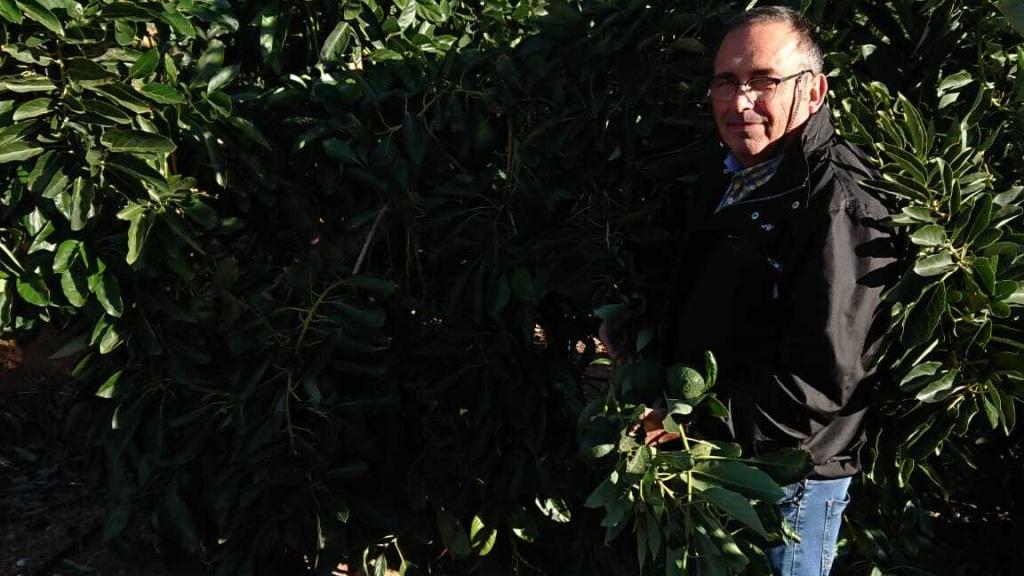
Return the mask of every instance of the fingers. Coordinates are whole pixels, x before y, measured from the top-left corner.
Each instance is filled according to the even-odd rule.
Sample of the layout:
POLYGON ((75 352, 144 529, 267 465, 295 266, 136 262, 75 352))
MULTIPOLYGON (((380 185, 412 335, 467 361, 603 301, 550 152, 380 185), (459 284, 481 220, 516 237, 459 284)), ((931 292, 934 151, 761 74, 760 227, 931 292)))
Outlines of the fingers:
POLYGON ((645 443, 649 445, 658 445, 680 439, 679 433, 669 433, 665 431, 662 425, 663 421, 667 414, 667 410, 663 408, 646 408, 641 419, 642 424, 645 432, 645 443))
POLYGON ((652 446, 656 446, 676 440, 680 439, 680 435, 676 433, 670 433, 660 428, 656 430, 647 431, 645 435, 645 444, 652 446))

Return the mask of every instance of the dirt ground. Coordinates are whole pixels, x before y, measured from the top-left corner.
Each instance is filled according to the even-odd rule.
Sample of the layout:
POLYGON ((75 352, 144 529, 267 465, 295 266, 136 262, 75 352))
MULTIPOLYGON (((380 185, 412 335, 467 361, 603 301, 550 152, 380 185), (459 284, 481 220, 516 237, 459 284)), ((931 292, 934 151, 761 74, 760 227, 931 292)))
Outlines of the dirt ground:
POLYGON ((48 358, 60 343, 55 334, 43 334, 24 350, 11 341, 0 341, 0 576, 68 576, 79 575, 114 576, 199 574, 195 569, 177 572, 164 559, 142 558, 122 559, 102 543, 102 526, 104 517, 103 488, 100 478, 91 476, 85 458, 65 442, 72 431, 64 430, 67 411, 77 391, 68 374, 72 366, 71 360, 56 364, 48 358))

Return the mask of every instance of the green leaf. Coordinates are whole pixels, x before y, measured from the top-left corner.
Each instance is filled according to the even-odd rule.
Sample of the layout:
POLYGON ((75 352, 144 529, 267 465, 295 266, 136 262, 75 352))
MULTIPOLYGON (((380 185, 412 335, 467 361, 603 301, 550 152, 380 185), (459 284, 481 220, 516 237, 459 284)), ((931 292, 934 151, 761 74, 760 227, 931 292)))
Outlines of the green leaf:
POLYGON ((17 141, 0 144, 0 164, 12 162, 20 162, 34 157, 42 153, 44 149, 36 145, 32 145, 17 141))
POLYGON ((665 569, 664 576, 683 576, 682 568, 682 564, 685 553, 682 549, 670 547, 666 547, 665 564, 665 569))
POLYGON ((373 562, 373 571, 372 576, 387 576, 388 572, 389 572, 386 554, 382 551, 373 562))
POLYGON ((80 262, 74 262, 66 271, 61 274, 61 282, 62 290, 66 298, 71 305, 77 308, 84 306, 88 299, 89 290, 88 283, 84 268, 80 262))
POLYGON ((124 340, 121 334, 118 323, 111 323, 103 333, 103 335, 99 343, 98 350, 101 355, 108 354, 122 344, 124 340))
POLYGON ((414 24, 416 20, 416 11, 418 2, 414 0, 409 0, 404 6, 398 18, 398 25, 401 30, 404 31, 414 24))
POLYGON ((5 333, 10 327, 13 313, 14 293, 14 287, 15 283, 5 278, 0 277, 0 333, 5 333))
POLYGON ((13 0, 0 0, 0 17, 14 24, 21 24, 23 21, 23 14, 14 4, 13 0))
POLYGON ((460 557, 468 557, 471 553, 471 548, 469 539, 465 531, 456 518, 446 511, 439 508, 436 512, 436 520, 443 545, 454 555, 460 557))
POLYGON ((324 62, 334 62, 341 59, 350 41, 352 34, 352 30, 350 24, 345 21, 340 21, 328 36, 323 45, 320 52, 320 59, 324 62))
POLYGON ((961 71, 946 77, 941 81, 937 88, 937 94, 940 96, 948 92, 957 90, 973 82, 971 74, 964 70, 961 71))
POLYGON ((280 72, 281 65, 280 61, 288 36, 288 30, 290 23, 291 15, 289 11, 280 9, 276 1, 267 4, 258 16, 259 22, 259 44, 264 63, 269 66, 276 72, 280 72))
POLYGON ((161 173, 151 166, 137 157, 126 154, 119 154, 115 153, 107 155, 106 162, 106 166, 113 169, 130 178, 135 179, 139 179, 152 186, 158 191, 167 194, 170 190, 169 184, 161 173))
POLYGON ((379 328, 383 326, 386 320, 386 313, 382 310, 361 308, 342 302, 338 302, 337 305, 342 314, 351 319, 365 326, 372 328, 379 328))
POLYGON ((560 498, 549 498, 543 499, 539 497, 534 500, 537 508, 549 519, 557 523, 569 523, 571 520, 571 512, 565 501, 560 498))
POLYGON ((953 262, 949 253, 945 252, 932 255, 919 258, 916 262, 914 268, 915 273, 923 277, 930 277, 943 274, 957 267, 953 262))
POLYGON ((25 15, 34 20, 55 34, 62 37, 64 36, 64 31, 60 21, 54 13, 49 9, 36 0, 16 0, 16 5, 21 8, 25 15))
POLYGON ((94 394, 98 397, 109 399, 113 398, 116 394, 117 390, 117 385, 121 378, 123 371, 119 370, 110 376, 97 390, 94 394))
POLYGON ((941 401, 945 399, 952 388, 958 374, 958 370, 951 370, 919 391, 915 397, 920 401, 928 403, 941 401))
POLYGON ((343 161, 350 164, 360 165, 364 164, 352 147, 350 143, 339 139, 329 139, 323 142, 323 148, 329 157, 343 161))
POLYGON ((231 83, 235 78, 239 71, 239 65, 232 65, 220 69, 209 81, 207 88, 207 93, 210 94, 217 91, 231 83))
POLYGON ((776 482, 781 485, 791 484, 805 478, 813 469, 813 463, 810 452, 803 449, 794 448, 786 449, 755 456, 751 459, 756 467, 765 472, 776 482))
POLYGON ((759 517, 750 502, 742 495, 719 486, 712 486, 704 490, 698 491, 696 495, 714 505, 728 516, 738 521, 748 527, 761 536, 767 538, 767 533, 759 517))
POLYGON ((521 540, 528 542, 534 542, 539 535, 539 531, 535 521, 523 508, 516 508, 510 515, 507 522, 509 527, 514 535, 521 540))
POLYGON ((1015 407, 1016 397, 1003 390, 998 391, 1001 402, 1001 407, 1003 415, 1003 429, 1005 434, 1009 436, 1015 427, 1016 419, 1016 411, 1015 407))
POLYGON ((472 548, 477 550, 477 555, 481 557, 486 556, 492 549, 496 541, 497 531, 493 528, 485 526, 482 520, 479 516, 475 516, 471 522, 470 535, 470 540, 472 548))
POLYGON ((78 178, 75 182, 71 202, 71 215, 70 222, 72 230, 77 231, 81 230, 87 225, 89 217, 93 207, 93 202, 95 194, 95 189, 92 181, 85 178, 78 178))
POLYGON ((1019 34, 1024 35, 1024 1, 1020 0, 1000 0, 998 7, 999 9, 1010 24, 1019 34))
POLYGON ((47 77, 36 74, 26 74, 24 75, 0 77, 0 92, 5 91, 9 91, 15 93, 48 92, 56 90, 56 85, 47 77))
POLYGON ((165 5, 163 11, 158 13, 158 17, 172 28, 176 32, 185 38, 191 38, 195 36, 196 32, 194 27, 185 16, 171 5, 165 5))
POLYGON ((24 103, 17 108, 13 115, 13 121, 16 122, 41 116, 50 112, 51 108, 52 99, 45 97, 41 97, 30 100, 24 103))
POLYGON ((915 388, 914 383, 920 379, 927 376, 933 376, 942 366, 942 362, 933 361, 931 362, 925 362, 917 365, 909 371, 905 377, 900 382, 900 388, 908 391, 915 388))
POLYGON ((185 96, 175 88, 167 84, 156 82, 144 84, 139 90, 140 93, 151 100, 161 104, 183 104, 187 102, 185 96))
POLYGON ((674 451, 658 451, 655 457, 654 462, 657 467, 665 467, 674 471, 687 471, 692 469, 694 464, 693 454, 683 451, 678 452, 674 451))
POLYGON ((677 400, 669 399, 667 407, 667 418, 676 415, 685 416, 691 414, 693 411, 693 405, 689 403, 677 400))
POLYGON ((136 58, 131 67, 128 79, 143 79, 149 76, 156 71, 160 61, 160 51, 155 47, 147 51, 143 52, 136 58))
POLYGON ((253 123, 246 119, 236 116, 232 116, 227 119, 228 123, 239 131, 243 135, 250 140, 268 151, 272 151, 271 145, 253 123))
POLYGON ((946 231, 942 226, 936 225, 927 225, 914 232, 910 237, 913 243, 920 246, 940 246, 946 243, 947 239, 946 231))
POLYGON ((352 285, 366 290, 379 296, 388 296, 395 292, 396 286, 394 282, 390 280, 364 274, 360 274, 350 278, 349 281, 352 285))
POLYGON ((122 19, 114 20, 114 40, 121 46, 131 46, 136 40, 136 29, 134 24, 130 21, 122 19))
POLYGON ((740 493, 751 498, 773 503, 778 502, 784 494, 781 488, 765 473, 753 467, 734 461, 702 461, 695 466, 693 473, 729 489, 740 493))
MULTIPOLYGON (((693 573, 703 576, 728 576, 737 572, 730 569, 728 561, 716 544, 710 537, 707 523, 698 523, 694 529, 693 539, 695 543, 696 553, 690 552, 695 557, 697 568, 693 573)), ((675 573, 679 575, 680 571, 675 573)))
POLYGON ((652 448, 645 445, 637 449, 635 453, 630 457, 626 467, 626 473, 633 475, 642 475, 646 473, 651 464, 653 459, 652 448))
POLYGON ((956 102, 960 96, 960 92, 950 92, 942 95, 939 100, 937 107, 938 110, 941 110, 956 102))
POLYGON ((717 361, 714 355, 711 351, 705 351, 705 363, 706 385, 706 389, 709 389, 715 385, 718 375, 718 366, 717 361))
POLYGON ((605 478, 591 493, 584 502, 585 507, 594 509, 604 507, 606 504, 619 497, 620 490, 609 478, 605 478))
POLYGON ((889 174, 885 174, 881 180, 864 179, 861 184, 866 188, 907 200, 915 200, 922 201, 927 200, 927 190, 921 190, 920 185, 913 181, 911 186, 908 182, 896 180, 898 175, 889 174))
POLYGON ((190 83, 190 87, 197 87, 205 85, 222 69, 223 65, 225 48, 223 42, 216 40, 212 40, 197 62, 195 75, 190 83))
POLYGON ((928 132, 920 113, 902 94, 898 94, 897 101, 902 113, 904 124, 909 131, 914 151, 919 158, 924 158, 927 154, 929 141, 928 132))
POLYGON ((24 275, 17 278, 16 285, 18 294, 28 303, 39 307, 45 307, 51 305, 51 297, 49 289, 44 281, 41 277, 33 275, 24 275))
POLYGON ((108 130, 101 137, 101 142, 112 152, 147 153, 171 153, 177 148, 174 142, 163 136, 138 130, 108 130))
POLYGON ((1011 294, 1004 298, 1005 302, 1009 304, 1024 305, 1024 285, 1020 286, 1011 294))
POLYGON ((56 360, 73 357, 88 349, 88 334, 84 333, 68 341, 48 357, 50 360, 56 360))
POLYGON ((930 208, 921 206, 910 206, 903 208, 902 213, 914 220, 922 222, 935 223, 935 217, 933 212, 930 208))
POLYGON ((1002 319, 1009 318, 1013 312, 1007 303, 998 301, 989 303, 992 316, 1002 319))
POLYGON ((946 291, 944 284, 940 282, 929 288, 926 295, 912 307, 905 322, 901 340, 902 344, 908 349, 930 340, 947 310, 946 291))
POLYGON ((97 298, 99 302, 108 315, 115 317, 121 317, 124 305, 122 300, 119 283, 116 277, 109 270, 105 269, 93 275, 89 280, 89 286, 97 298))
POLYGON ((110 84, 88 88, 126 109, 136 114, 147 114, 151 111, 149 105, 143 100, 137 97, 133 90, 123 83, 116 82, 110 84))
POLYGON ((376 62, 394 61, 403 60, 402 54, 390 49, 382 48, 376 50, 369 55, 369 60, 376 62))
POLYGON ((62 274, 67 271, 77 258, 79 249, 80 241, 72 239, 61 241, 54 258, 52 268, 54 273, 62 274))
POLYGON ((109 84, 117 80, 118 76, 92 60, 87 58, 70 58, 65 61, 65 69, 67 77, 73 81, 84 87, 94 87, 109 84))
POLYGON ((128 249, 126 260, 129 265, 134 264, 140 255, 153 224, 153 214, 149 211, 142 211, 139 215, 131 220, 128 235, 128 249))
POLYGON ((923 183, 927 183, 929 179, 927 175, 928 171, 921 159, 911 152, 895 147, 878 144, 884 153, 889 156, 916 180, 923 183))
POLYGON ((34 237, 32 242, 29 247, 27 253, 31 254, 35 252, 42 251, 52 252, 56 249, 56 245, 47 239, 54 233, 55 229, 52 221, 47 221, 42 229, 38 231, 34 237))
POLYGON ((994 293, 996 284, 996 271, 994 263, 996 257, 990 258, 977 258, 973 263, 973 269, 976 278, 979 284, 986 294, 990 295, 994 293))
POLYGON ((974 209, 972 210, 970 226, 965 229, 966 235, 957 234, 954 240, 961 240, 970 242, 987 229, 991 221, 993 202, 993 195, 985 193, 981 195, 979 200, 975 204, 974 209))
POLYGON ((714 417, 725 419, 728 418, 730 413, 728 408, 719 400, 713 395, 709 395, 704 398, 701 405, 714 417))
POLYGON ((17 276, 24 273, 24 269, 16 256, 7 246, 0 242, 0 269, 12 275, 17 276))
POLYGON ((121 1, 119 2, 113 2, 102 8, 102 14, 109 18, 127 21, 146 22, 151 21, 153 14, 138 2, 121 1))
POLYGON ((992 429, 998 428, 1002 416, 1000 406, 995 402, 1001 402, 995 389, 990 383, 986 383, 986 388, 984 394, 976 397, 976 402, 980 402, 987 419, 992 429), (995 395, 995 401, 992 399, 995 395))
MULTIPOLYGON (((91 114, 109 121, 108 125, 125 124, 130 124, 132 121, 132 117, 120 108, 112 104, 96 99, 83 98, 81 101, 87 115, 91 114)), ((93 123, 100 123, 94 120, 93 123)))

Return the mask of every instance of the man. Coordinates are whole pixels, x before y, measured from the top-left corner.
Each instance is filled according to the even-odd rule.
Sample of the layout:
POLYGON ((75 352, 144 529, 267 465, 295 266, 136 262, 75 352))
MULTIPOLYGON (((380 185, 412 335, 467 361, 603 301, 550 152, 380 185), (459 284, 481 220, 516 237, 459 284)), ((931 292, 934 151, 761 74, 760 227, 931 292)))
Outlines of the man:
POLYGON ((703 180, 703 190, 691 204, 685 222, 678 277, 671 292, 668 362, 698 363, 705 349, 713 351, 720 361, 722 392, 730 407, 729 429, 748 452, 763 453, 787 447, 803 447, 811 453, 815 469, 808 480, 787 487, 779 509, 801 537, 769 551, 775 572, 788 576, 829 574, 851 477, 860 470, 858 457, 875 352, 871 329, 893 251, 890 236, 876 224, 888 214, 883 205, 858 185, 872 174, 858 151, 836 136, 826 104, 828 81, 822 73, 822 57, 809 26, 800 14, 781 6, 751 9, 728 24, 714 62, 714 74, 709 88, 716 128, 728 152, 724 169, 703 180))

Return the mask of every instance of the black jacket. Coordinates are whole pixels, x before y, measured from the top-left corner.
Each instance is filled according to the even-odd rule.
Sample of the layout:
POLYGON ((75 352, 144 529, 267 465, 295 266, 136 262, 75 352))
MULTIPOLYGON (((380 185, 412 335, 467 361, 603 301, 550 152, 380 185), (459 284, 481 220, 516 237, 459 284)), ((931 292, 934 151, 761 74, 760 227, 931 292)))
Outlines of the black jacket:
POLYGON ((809 119, 798 139, 793 141, 773 178, 742 201, 714 212, 730 180, 720 168, 704 179, 701 192, 688 206, 676 277, 669 294, 668 360, 699 363, 705 349, 719 358, 721 392, 731 409, 730 430, 746 449, 761 453, 784 447, 802 446, 812 452, 815 476, 829 478, 850 476, 859 470, 858 452, 861 444, 877 346, 876 314, 883 289, 890 281, 895 252, 891 235, 877 223, 888 215, 886 208, 858 184, 873 175, 860 152, 836 135, 826 107, 809 119))

